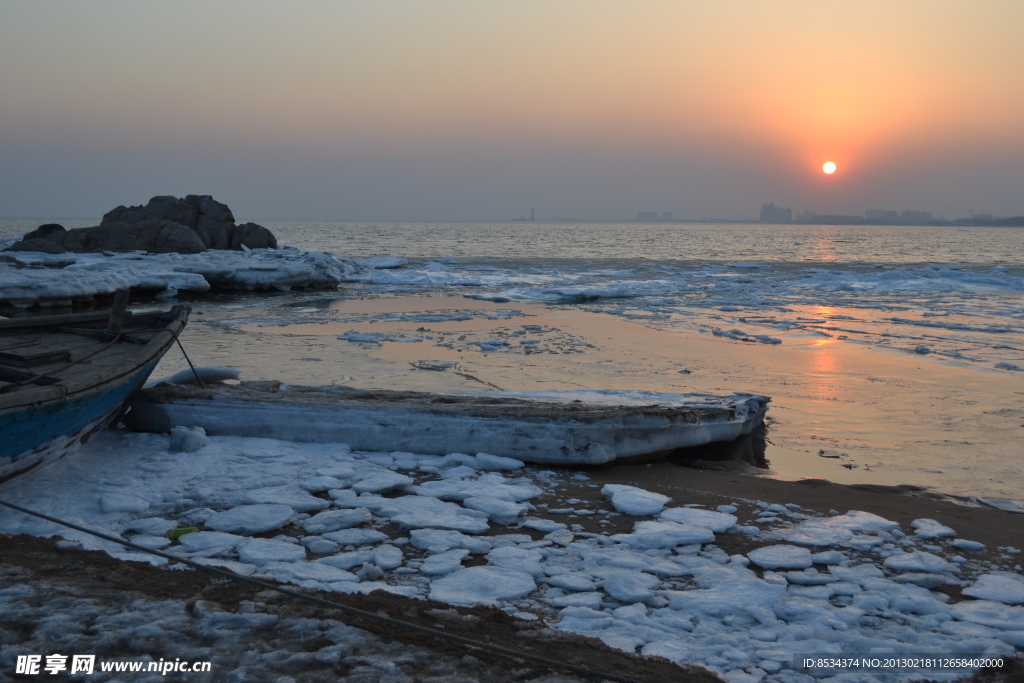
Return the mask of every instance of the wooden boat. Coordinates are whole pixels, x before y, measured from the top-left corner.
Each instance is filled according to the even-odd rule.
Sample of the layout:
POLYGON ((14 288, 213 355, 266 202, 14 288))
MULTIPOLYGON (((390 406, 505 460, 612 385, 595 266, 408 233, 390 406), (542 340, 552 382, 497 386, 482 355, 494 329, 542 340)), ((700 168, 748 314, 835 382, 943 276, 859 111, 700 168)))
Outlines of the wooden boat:
POLYGON ((101 429, 121 417, 131 394, 142 386, 187 322, 190 307, 178 305, 167 312, 133 314, 125 309, 128 293, 117 293, 114 310, 109 313, 89 313, 31 317, 0 320, 0 481, 61 457, 101 429))
POLYGON ((577 401, 578 393, 531 395, 504 393, 453 395, 330 387, 287 386, 277 382, 250 382, 241 384, 199 387, 160 384, 136 393, 124 423, 135 430, 167 433, 173 426, 202 427, 207 434, 273 438, 303 442, 338 442, 363 451, 399 451, 443 455, 455 452, 484 452, 536 463, 595 466, 613 461, 654 459, 683 449, 715 442, 727 442, 752 432, 763 420, 770 399, 749 393, 726 396, 686 395, 680 405, 624 405, 577 401))

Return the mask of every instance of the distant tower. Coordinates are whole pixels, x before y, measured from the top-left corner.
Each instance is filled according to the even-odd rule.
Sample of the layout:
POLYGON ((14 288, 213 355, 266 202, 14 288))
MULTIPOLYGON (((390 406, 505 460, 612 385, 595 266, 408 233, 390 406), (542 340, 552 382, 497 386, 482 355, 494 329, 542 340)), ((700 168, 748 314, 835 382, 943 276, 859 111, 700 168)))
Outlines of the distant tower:
POLYGON ((533 208, 531 208, 531 214, 530 221, 535 221, 535 212, 533 208))

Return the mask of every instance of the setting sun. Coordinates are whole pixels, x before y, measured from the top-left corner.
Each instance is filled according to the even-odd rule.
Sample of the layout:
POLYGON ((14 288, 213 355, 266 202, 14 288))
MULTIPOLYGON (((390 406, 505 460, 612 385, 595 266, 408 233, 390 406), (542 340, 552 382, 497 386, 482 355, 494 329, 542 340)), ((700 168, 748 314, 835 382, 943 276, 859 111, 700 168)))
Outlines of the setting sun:
POLYGON ((823 163, 822 169, 823 173, 831 175, 838 169, 835 163, 831 161, 823 163))

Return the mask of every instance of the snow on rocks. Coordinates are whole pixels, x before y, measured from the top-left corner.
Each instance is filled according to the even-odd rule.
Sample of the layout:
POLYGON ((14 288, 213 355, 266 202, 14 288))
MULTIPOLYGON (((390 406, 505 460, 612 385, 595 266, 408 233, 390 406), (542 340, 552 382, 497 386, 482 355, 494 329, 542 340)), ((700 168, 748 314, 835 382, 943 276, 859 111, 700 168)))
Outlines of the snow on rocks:
POLYGON ((462 569, 431 582, 429 597, 433 600, 455 605, 497 605, 502 601, 518 599, 527 596, 537 588, 533 576, 517 570, 499 566, 482 566, 462 569))
POLYGON ((617 511, 636 516, 644 516, 658 514, 671 499, 667 496, 635 487, 624 485, 608 484, 603 487, 601 493, 610 498, 613 505, 617 511))
POLYGON ((212 530, 249 535, 261 533, 281 528, 290 522, 296 513, 291 506, 280 504, 254 504, 240 506, 212 515, 204 524, 212 530))

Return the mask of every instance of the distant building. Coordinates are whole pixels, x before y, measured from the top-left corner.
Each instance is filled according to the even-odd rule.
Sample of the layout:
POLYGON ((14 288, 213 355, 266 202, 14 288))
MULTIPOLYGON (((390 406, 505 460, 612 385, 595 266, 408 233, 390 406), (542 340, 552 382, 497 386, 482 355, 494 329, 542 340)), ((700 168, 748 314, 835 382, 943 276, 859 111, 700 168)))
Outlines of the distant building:
POLYGON ((830 214, 818 214, 809 210, 802 213, 796 217, 795 222, 798 223, 828 225, 855 225, 864 224, 866 219, 862 216, 830 214))
POLYGON ((661 216, 661 221, 666 222, 671 222, 673 219, 673 213, 671 212, 663 212, 661 216))
POLYGON ((659 216, 658 212, 654 211, 642 211, 637 213, 637 222, 657 222, 659 216))
POLYGON ((870 209, 865 212, 866 218, 870 221, 884 223, 896 223, 900 222, 900 214, 896 211, 877 209, 870 209))
POLYGON ((761 209, 760 214, 760 222, 769 223, 787 223, 792 222, 792 212, 791 208, 783 208, 777 207, 773 204, 764 204, 761 209))
POLYGON ((900 218, 901 222, 909 224, 920 224, 930 222, 933 218, 931 212, 923 211, 917 211, 905 210, 900 213, 900 218))

